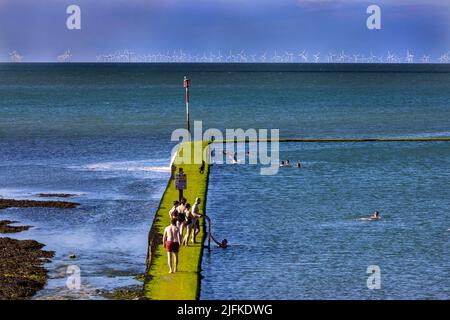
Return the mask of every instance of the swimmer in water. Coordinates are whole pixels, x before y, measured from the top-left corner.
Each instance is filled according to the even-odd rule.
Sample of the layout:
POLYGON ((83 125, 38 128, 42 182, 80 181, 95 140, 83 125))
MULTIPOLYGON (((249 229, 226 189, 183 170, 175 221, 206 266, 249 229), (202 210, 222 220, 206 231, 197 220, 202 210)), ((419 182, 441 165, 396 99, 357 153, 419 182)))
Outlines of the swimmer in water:
POLYGON ((285 166, 290 167, 291 165, 289 160, 286 160, 285 162, 285 166))
POLYGON ((285 162, 283 159, 280 163, 280 167, 284 167, 285 166, 285 162))
POLYGON ((300 161, 298 161, 297 164, 297 168, 301 168, 302 166, 300 161))
POLYGON ((377 220, 381 219, 380 215, 378 211, 375 211, 370 217, 371 220, 377 220))
POLYGON ((368 217, 362 217, 355 220, 366 221, 370 221, 379 220, 381 219, 380 215, 378 211, 376 211, 368 217))
POLYGON ((217 241, 211 234, 211 239, 215 242, 217 247, 220 248, 226 248, 228 247, 228 243, 227 239, 223 239, 221 242, 217 241))

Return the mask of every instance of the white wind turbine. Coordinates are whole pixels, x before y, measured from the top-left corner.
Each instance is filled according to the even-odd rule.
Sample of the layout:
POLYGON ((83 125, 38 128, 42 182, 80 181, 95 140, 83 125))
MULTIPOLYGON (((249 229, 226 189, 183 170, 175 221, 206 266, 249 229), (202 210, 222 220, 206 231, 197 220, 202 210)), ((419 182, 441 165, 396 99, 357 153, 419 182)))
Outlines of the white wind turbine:
POLYGON ((245 50, 240 50, 242 51, 238 54, 239 58, 239 62, 243 63, 247 62, 247 57, 244 51, 245 50))
POLYGON ((227 55, 225 59, 226 59, 227 62, 231 62, 233 61, 233 57, 232 50, 230 50, 228 55, 227 55))
POLYGON ((274 56, 272 57, 272 61, 275 62, 281 62, 282 58, 282 57, 278 55, 276 50, 275 49, 274 56))
POLYGON ((267 52, 264 52, 264 54, 262 54, 260 58, 261 62, 265 63, 267 59, 267 52))
POLYGON ((346 57, 348 56, 346 56, 344 51, 343 50, 339 56, 339 62, 343 63, 344 62, 346 61, 346 57))
POLYGON ((421 60, 423 64, 424 63, 429 63, 430 61, 430 56, 428 55, 424 55, 421 60))
POLYGON ((329 53, 327 57, 327 62, 332 63, 334 58, 336 55, 332 53, 329 53))
POLYGON ((14 50, 14 51, 9 54, 12 62, 19 63, 17 62, 22 62, 23 58, 23 56, 21 56, 18 52, 14 50))
POLYGON ((304 51, 303 49, 303 51, 299 53, 299 57, 301 58, 302 62, 306 62, 304 63, 308 62, 308 54, 305 49, 304 51))
POLYGON ((220 49, 217 56, 217 61, 219 62, 223 62, 223 58, 224 58, 222 55, 220 49))
POLYGON ((439 59, 439 62, 442 63, 449 63, 450 59, 449 58, 450 52, 448 52, 443 54, 442 54, 439 59))
POLYGON ((58 56, 57 57, 58 62, 69 62, 71 57, 72 57, 72 55, 70 51, 71 50, 66 50, 64 53, 58 56))
POLYGON ((388 53, 386 61, 389 63, 394 63, 396 59, 395 60, 395 55, 393 55, 389 50, 388 53))
POLYGON ((294 54, 290 52, 285 52, 285 62, 293 62, 293 60, 294 54))
POLYGON ((405 59, 406 63, 413 63, 414 61, 414 55, 409 52, 411 51, 407 50, 407 54, 405 59))
POLYGON ((320 61, 320 52, 316 53, 314 56, 313 54, 314 60, 314 62, 317 63, 320 61))

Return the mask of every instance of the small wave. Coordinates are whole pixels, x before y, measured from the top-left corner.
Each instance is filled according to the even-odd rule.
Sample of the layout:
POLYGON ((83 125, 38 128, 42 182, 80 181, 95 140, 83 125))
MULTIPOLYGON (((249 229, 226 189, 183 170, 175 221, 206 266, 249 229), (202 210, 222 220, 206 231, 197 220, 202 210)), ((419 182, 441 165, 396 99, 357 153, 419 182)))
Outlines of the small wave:
POLYGON ((111 162, 90 164, 83 167, 83 169, 91 171, 121 171, 140 172, 138 171, 147 172, 170 172, 170 166, 159 166, 149 165, 149 161, 142 162, 138 161, 139 162, 111 162))
POLYGON ((390 138, 441 138, 450 137, 450 132, 430 132, 428 133, 414 133, 402 135, 392 135, 388 137, 390 138))

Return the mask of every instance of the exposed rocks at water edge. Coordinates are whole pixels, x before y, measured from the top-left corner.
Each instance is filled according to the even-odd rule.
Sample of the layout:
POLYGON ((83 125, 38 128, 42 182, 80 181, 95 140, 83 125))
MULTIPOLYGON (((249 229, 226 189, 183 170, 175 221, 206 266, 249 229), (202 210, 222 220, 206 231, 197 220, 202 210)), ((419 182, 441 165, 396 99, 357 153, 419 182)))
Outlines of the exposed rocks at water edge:
POLYGON ((11 226, 10 224, 16 223, 17 221, 4 220, 0 220, 0 233, 15 233, 25 231, 31 228, 31 226, 11 226))
POLYGON ((34 195, 38 197, 49 198, 67 198, 79 196, 76 194, 58 193, 41 193, 34 195))
POLYGON ((74 208, 80 205, 80 204, 72 202, 60 201, 44 201, 26 200, 4 199, 0 199, 0 209, 13 208, 29 208, 33 207, 50 208, 56 208, 67 209, 74 208))
POLYGON ((48 277, 47 270, 43 268, 43 264, 50 261, 49 259, 54 256, 54 252, 42 250, 45 245, 33 240, 18 240, 5 237, 7 238, 0 238, 0 300, 17 299, 29 299, 38 291, 42 289, 45 285, 48 277))

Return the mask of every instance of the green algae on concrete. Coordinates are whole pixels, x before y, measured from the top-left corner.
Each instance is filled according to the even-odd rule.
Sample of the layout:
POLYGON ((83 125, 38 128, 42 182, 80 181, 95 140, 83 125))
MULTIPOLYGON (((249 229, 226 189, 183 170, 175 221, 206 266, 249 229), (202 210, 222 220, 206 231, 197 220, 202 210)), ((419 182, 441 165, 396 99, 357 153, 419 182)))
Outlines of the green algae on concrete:
POLYGON ((183 195, 192 206, 197 197, 201 198, 200 212, 205 213, 209 168, 208 161, 206 161, 203 173, 199 171, 205 148, 208 146, 208 142, 195 142, 183 143, 175 156, 172 166, 172 174, 156 213, 149 235, 149 247, 146 276, 144 284, 144 298, 156 300, 197 300, 200 292, 200 281, 201 261, 205 236, 204 227, 204 219, 200 218, 200 232, 197 237, 197 243, 193 245, 190 241, 188 247, 180 246, 178 272, 170 274, 167 262, 167 254, 162 242, 163 229, 170 224, 168 212, 173 205, 173 201, 178 199, 179 195, 174 182, 174 174, 181 167, 187 176, 187 187, 183 195))

